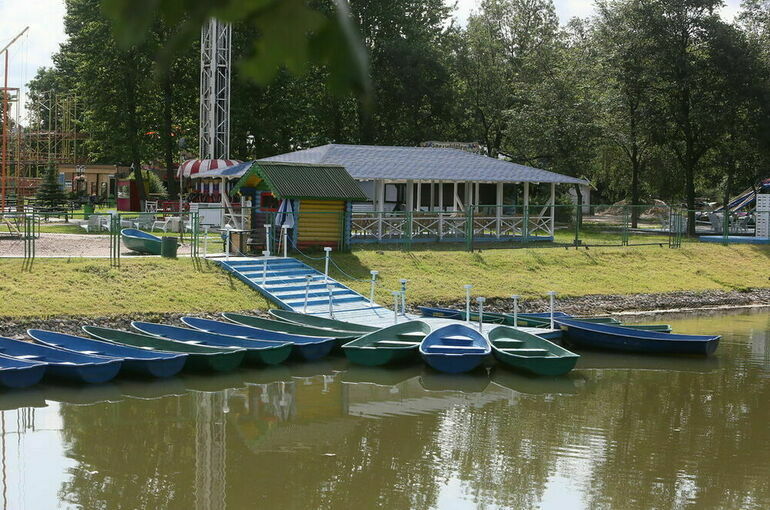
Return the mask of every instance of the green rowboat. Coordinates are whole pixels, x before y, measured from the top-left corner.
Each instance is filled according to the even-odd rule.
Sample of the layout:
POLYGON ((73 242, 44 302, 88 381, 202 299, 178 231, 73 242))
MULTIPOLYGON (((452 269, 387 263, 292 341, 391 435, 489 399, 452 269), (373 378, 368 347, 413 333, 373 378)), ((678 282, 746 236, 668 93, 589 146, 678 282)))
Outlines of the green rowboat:
POLYGON ((218 348, 179 342, 158 337, 114 329, 91 326, 82 326, 85 332, 97 339, 140 348, 165 352, 184 353, 188 355, 184 369, 189 371, 222 372, 228 372, 236 369, 242 364, 246 351, 241 349, 218 348))
POLYGON ((361 325, 343 321, 321 317, 280 309, 273 309, 269 311, 270 315, 282 321, 302 325, 358 335, 369 333, 381 329, 376 327, 361 325))
POLYGON ((425 336, 430 333, 431 329, 429 325, 421 321, 410 321, 375 331, 343 345, 342 349, 349 361, 357 364, 369 366, 378 366, 416 358, 418 346, 425 336))
POLYGON ((566 374, 574 368, 580 356, 567 350, 540 337, 514 328, 500 326, 489 332, 489 339, 494 357, 500 362, 508 366, 538 375, 555 376, 566 374))
POLYGON ((249 326, 271 331, 307 336, 311 336, 329 338, 335 338, 340 346, 361 336, 361 333, 352 333, 349 331, 341 331, 330 329, 303 325, 277 320, 269 319, 248 315, 233 313, 223 313, 222 316, 226 319, 237 324, 249 326))

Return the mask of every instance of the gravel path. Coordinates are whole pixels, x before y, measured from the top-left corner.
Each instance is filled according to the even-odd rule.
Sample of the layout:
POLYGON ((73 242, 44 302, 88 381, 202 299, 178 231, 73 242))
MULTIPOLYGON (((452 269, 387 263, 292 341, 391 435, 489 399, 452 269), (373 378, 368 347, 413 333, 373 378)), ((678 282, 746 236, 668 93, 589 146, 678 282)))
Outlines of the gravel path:
MULTIPOLYGON (((110 236, 106 235, 85 234, 81 235, 72 234, 41 233, 35 244, 35 252, 37 257, 110 257, 110 236)), ((16 239, 2 238, 0 242, 0 256, 11 257, 22 257, 24 253, 24 242, 16 239)), ((178 255, 190 255, 190 244, 184 244, 178 248, 178 255)), ((126 249, 121 242, 121 256, 137 256, 137 254, 126 249)))

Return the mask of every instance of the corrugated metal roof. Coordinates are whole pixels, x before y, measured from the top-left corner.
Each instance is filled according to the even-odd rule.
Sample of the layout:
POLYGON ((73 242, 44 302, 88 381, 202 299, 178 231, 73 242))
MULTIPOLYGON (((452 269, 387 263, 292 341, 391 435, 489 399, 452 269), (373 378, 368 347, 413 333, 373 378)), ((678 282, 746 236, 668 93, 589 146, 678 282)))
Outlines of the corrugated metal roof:
POLYGON ((342 166, 261 161, 257 161, 247 170, 232 192, 237 191, 250 176, 257 176, 263 179, 273 194, 279 199, 310 199, 356 201, 364 201, 369 200, 357 183, 342 166))
POLYGON ((450 148, 377 146, 329 144, 321 146, 265 158, 259 162, 287 162, 311 164, 331 164, 344 166, 353 178, 359 180, 385 179, 390 180, 428 180, 491 182, 528 182, 574 184, 589 184, 585 180, 571 177, 560 174, 450 148))

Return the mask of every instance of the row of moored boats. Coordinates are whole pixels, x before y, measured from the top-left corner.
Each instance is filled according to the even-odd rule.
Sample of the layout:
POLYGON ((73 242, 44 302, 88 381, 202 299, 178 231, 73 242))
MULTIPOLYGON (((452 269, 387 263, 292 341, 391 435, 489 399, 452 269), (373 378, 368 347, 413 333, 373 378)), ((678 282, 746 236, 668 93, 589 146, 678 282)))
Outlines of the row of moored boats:
MULTIPOLYGON (((277 365, 289 359, 318 360, 340 349, 352 363, 370 366, 379 366, 406 362, 420 358, 439 372, 456 373, 471 371, 492 357, 504 365, 537 375, 559 376, 574 368, 580 356, 542 337, 511 326, 547 327, 552 319, 561 327, 568 341, 574 345, 624 351, 711 354, 716 348, 719 338, 670 334, 667 326, 623 326, 607 318, 577 319, 565 314, 519 314, 513 318, 505 314, 485 314, 481 321, 496 324, 488 333, 482 333, 467 323, 456 322, 435 329, 423 320, 411 320, 383 328, 357 324, 282 310, 272 310, 272 319, 233 313, 223 313, 224 321, 184 316, 182 326, 135 321, 130 331, 95 326, 83 326, 84 336, 33 329, 27 332, 33 342, 0 337, 0 387, 17 388, 33 385, 45 376, 85 383, 104 383, 123 373, 156 378, 170 377, 182 371, 211 372, 229 372, 243 365, 277 365)), ((466 318, 461 312, 426 307, 422 315, 433 317, 466 318)))

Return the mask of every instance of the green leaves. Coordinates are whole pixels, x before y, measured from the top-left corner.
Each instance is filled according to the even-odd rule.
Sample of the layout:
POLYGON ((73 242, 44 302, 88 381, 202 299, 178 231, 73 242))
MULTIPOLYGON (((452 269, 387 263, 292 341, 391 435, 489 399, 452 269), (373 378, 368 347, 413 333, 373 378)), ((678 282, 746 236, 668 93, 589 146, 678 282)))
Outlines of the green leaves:
POLYGON ((203 24, 211 17, 233 23, 243 22, 254 28, 257 35, 253 41, 253 51, 239 62, 243 73, 263 85, 269 83, 282 68, 296 75, 305 74, 313 65, 324 65, 328 72, 328 83, 331 89, 340 94, 352 91, 358 95, 367 95, 370 90, 367 60, 356 29, 348 12, 347 3, 342 0, 336 0, 330 12, 311 6, 304 0, 102 0, 104 11, 113 21, 116 38, 125 46, 140 44, 149 37, 152 26, 160 19, 176 29, 174 36, 158 58, 163 66, 167 56, 197 37, 203 24))

